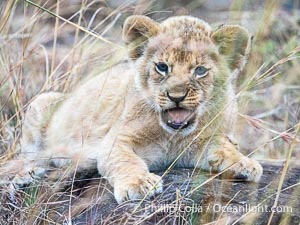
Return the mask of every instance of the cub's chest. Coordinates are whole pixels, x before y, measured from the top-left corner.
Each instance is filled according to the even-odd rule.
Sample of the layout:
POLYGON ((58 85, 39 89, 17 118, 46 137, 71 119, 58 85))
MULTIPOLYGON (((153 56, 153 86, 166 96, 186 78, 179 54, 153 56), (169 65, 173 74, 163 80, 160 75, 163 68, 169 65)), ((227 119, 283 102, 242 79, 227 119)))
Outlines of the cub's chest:
POLYGON ((175 137, 169 137, 162 140, 153 141, 144 146, 136 147, 134 150, 146 163, 151 171, 161 170, 166 168, 176 160, 176 164, 180 166, 184 164, 184 165, 188 165, 190 161, 198 150, 199 147, 197 143, 189 143, 193 141, 188 138, 181 138, 179 139, 175 137))

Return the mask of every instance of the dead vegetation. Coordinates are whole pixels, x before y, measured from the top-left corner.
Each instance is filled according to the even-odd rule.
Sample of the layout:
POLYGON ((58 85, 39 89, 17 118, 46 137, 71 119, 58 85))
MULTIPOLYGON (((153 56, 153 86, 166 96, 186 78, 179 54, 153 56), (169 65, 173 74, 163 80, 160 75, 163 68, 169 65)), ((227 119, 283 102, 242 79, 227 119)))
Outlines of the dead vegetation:
MULTIPOLYGON (((27 106, 37 94, 51 90, 69 92, 81 81, 97 74, 124 59, 126 55, 120 38, 122 23, 127 16, 133 14, 146 14, 158 20, 174 15, 189 14, 198 16, 217 26, 223 23, 237 23, 247 26, 254 35, 252 52, 246 69, 238 81, 238 96, 240 108, 240 115, 236 133, 240 144, 241 151, 266 162, 285 165, 289 173, 287 165, 300 166, 300 135, 296 133, 300 125, 300 58, 299 8, 298 1, 288 1, 284 2, 271 0, 261 2, 257 0, 250 4, 230 0, 213 3, 209 1, 120 1, 116 0, 102 1, 97 0, 23 1, 8 0, 0 2, 0 162, 5 163, 17 152, 22 118, 27 106)), ((130 213, 136 207, 132 202, 119 206, 108 197, 111 190, 103 180, 93 174, 93 176, 80 176, 69 181, 62 180, 54 182, 44 181, 19 192, 15 202, 11 202, 6 188, 1 186, 0 224, 68 224, 76 214, 83 224, 182 224, 199 224, 198 215, 190 216, 188 221, 177 222, 173 214, 161 212, 144 213, 145 202, 139 214, 130 213), (98 207, 106 207, 106 214, 96 216, 98 207), (119 216, 118 211, 123 212, 124 217, 119 216)), ((175 203, 187 201, 191 194, 189 190, 189 176, 184 180, 176 181, 177 176, 171 172, 169 183, 176 186, 154 201, 162 203, 176 199, 175 203), (183 201, 176 201, 183 196, 185 197, 183 201)), ((299 195, 299 178, 295 177, 294 190, 288 194, 295 198, 299 195)), ((200 188, 208 182, 207 177, 195 186, 200 188)), ((282 183, 286 174, 280 169, 278 173, 282 174, 282 183)), ((224 221, 217 217, 209 222, 220 220, 220 225, 224 221)), ((282 188, 276 179, 279 194, 282 188)), ((256 219, 244 223, 253 224, 256 219)), ((202 219, 209 215, 202 214, 202 219)), ((281 224, 290 224, 288 221, 281 224)))

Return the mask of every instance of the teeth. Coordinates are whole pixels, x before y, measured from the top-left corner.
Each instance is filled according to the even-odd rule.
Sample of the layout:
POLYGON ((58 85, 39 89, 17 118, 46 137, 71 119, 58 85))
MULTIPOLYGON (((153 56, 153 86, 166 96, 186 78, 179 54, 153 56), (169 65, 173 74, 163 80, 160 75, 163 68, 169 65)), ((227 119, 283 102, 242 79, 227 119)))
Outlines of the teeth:
MULTIPOLYGON (((167 122, 170 124, 176 124, 176 122, 174 121, 168 120, 167 122)), ((184 122, 183 125, 187 125, 188 123, 189 122, 184 122)))
MULTIPOLYGON (((167 123, 172 124, 178 124, 174 121, 168 120, 167 123)), ((189 122, 184 122, 183 125, 187 125, 188 123, 189 122)))

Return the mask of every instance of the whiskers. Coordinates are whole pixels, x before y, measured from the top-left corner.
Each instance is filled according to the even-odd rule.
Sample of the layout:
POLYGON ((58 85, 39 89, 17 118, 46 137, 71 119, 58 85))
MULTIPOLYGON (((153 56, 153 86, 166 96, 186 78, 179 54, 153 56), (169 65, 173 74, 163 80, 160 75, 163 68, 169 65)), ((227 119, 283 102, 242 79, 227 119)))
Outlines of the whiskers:
POLYGON ((161 110, 164 109, 170 108, 174 105, 173 104, 169 99, 169 98, 162 94, 159 94, 157 97, 157 103, 161 109, 161 110))

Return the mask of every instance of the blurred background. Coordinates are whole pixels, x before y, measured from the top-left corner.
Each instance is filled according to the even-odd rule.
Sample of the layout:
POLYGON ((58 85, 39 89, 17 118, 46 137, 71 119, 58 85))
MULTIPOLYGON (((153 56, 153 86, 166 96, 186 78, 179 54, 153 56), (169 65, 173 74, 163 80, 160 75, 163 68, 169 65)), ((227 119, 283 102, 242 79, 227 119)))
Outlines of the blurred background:
MULTIPOLYGON (((248 0, 243 1, 235 0, 167 0, 163 1, 133 0, 124 1, 118 0, 62 0, 58 1, 52 0, 19 1, 7 0, 0 3, 0 158, 2 162, 10 158, 16 152, 20 135, 21 121, 27 106, 39 93, 49 91, 71 92, 80 81, 96 75, 127 57, 122 42, 121 35, 122 23, 127 16, 134 14, 141 14, 149 16, 157 21, 161 21, 171 16, 180 15, 193 15, 207 21, 214 27, 224 24, 239 24, 246 27, 254 36, 252 50, 247 67, 239 77, 237 90, 240 112, 236 132, 242 153, 252 153, 255 158, 273 162, 285 160, 291 142, 295 135, 295 129, 300 119, 300 63, 299 59, 300 43, 300 0, 248 0)), ((298 143, 293 150, 292 163, 300 165, 300 148, 298 143)))

